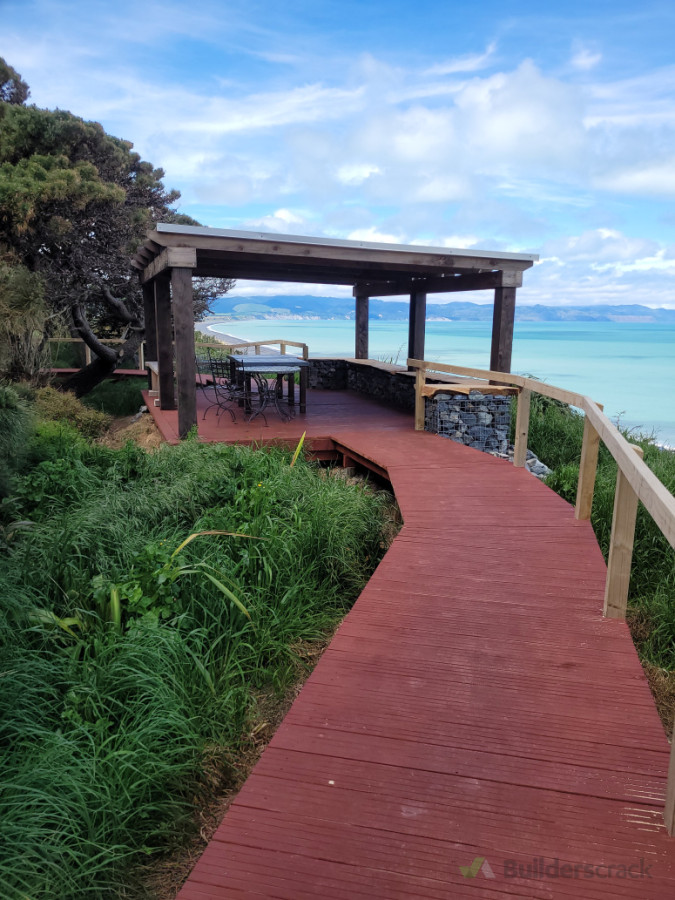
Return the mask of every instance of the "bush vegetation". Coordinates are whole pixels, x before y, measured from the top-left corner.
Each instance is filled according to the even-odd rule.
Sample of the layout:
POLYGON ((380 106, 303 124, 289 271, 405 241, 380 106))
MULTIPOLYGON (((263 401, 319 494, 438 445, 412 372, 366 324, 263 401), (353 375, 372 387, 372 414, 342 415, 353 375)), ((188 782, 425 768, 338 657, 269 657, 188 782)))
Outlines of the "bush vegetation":
MULTIPOLYGON (((638 510, 629 599, 634 621, 639 622, 639 629, 634 629, 638 650, 644 660, 667 670, 675 670, 675 554, 647 511, 640 504, 638 510)), ((538 395, 533 397, 528 444, 529 448, 553 470, 546 483, 571 503, 575 503, 584 420, 583 416, 571 408, 538 395)), ((617 467, 610 453, 601 442, 591 521, 603 552, 607 559, 611 529, 617 467)), ((625 432, 626 438, 642 447, 646 463, 669 490, 675 493, 675 452, 659 447, 652 437, 625 432)))
POLYGON ((283 691, 298 674, 293 643, 321 637, 349 607, 380 556, 383 498, 364 488, 326 477, 301 459, 291 468, 289 452, 188 442, 149 453, 130 443, 118 451, 90 443, 91 425, 72 413, 67 397, 58 408, 52 394, 39 393, 38 406, 51 417, 36 426, 11 494, 0 510, 4 526, 17 519, 33 522, 0 551, 0 649, 3 689, 0 693, 0 880, 3 898, 65 898, 69 900, 132 896, 130 873, 138 862, 171 846, 190 823, 194 799, 214 762, 225 770, 252 713, 255 688, 283 691))

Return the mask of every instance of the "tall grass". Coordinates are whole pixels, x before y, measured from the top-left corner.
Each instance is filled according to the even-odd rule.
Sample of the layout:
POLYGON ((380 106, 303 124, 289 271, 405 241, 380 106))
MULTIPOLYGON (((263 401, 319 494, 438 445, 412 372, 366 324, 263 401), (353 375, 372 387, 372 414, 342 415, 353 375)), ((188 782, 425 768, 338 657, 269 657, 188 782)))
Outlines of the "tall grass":
MULTIPOLYGON (((629 602, 641 619, 638 649, 642 657, 651 663, 670 670, 675 669, 675 554, 647 511, 640 504, 638 510, 629 596, 629 602)), ((566 406, 540 397, 533 404, 528 442, 529 448, 554 471, 546 480, 549 485, 571 503, 575 503, 583 430, 583 416, 566 406)), ((617 467, 609 452, 601 443, 591 520, 605 559, 609 549, 617 467)), ((644 453, 644 460, 670 492, 675 492, 675 452, 657 447, 652 437, 631 433, 624 433, 628 440, 641 446, 644 453)))
POLYGON ((130 443, 120 452, 88 443, 68 424, 51 422, 38 427, 13 497, 15 511, 35 522, 0 559, 0 777, 5 788, 0 799, 0 877, 3 898, 98 898, 127 895, 131 866, 177 841, 190 820, 192 799, 200 789, 205 759, 230 759, 250 713, 252 688, 268 685, 283 691, 297 669, 292 643, 321 636, 349 606, 379 558, 383 499, 341 479, 326 478, 300 458, 292 469, 290 452, 189 443, 148 454, 130 443), (172 566, 204 561, 218 569, 249 612, 250 620, 205 577, 171 578, 172 566), (99 601, 114 589, 123 607, 121 635, 105 622, 99 601), (187 535, 200 530, 239 531, 259 539, 212 535, 197 538, 173 556, 187 535), (79 618, 87 627, 58 625, 79 618))

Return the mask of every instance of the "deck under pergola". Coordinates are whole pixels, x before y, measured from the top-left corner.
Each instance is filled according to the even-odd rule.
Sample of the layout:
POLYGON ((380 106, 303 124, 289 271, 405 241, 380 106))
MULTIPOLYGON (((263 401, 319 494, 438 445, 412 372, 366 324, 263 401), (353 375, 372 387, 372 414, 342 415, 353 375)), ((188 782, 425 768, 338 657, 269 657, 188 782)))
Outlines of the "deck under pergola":
POLYGON ((495 293, 490 365, 492 371, 510 372, 516 292, 522 284, 523 272, 539 258, 535 255, 408 245, 398 245, 159 224, 132 260, 143 287, 146 330, 146 359, 157 360, 161 409, 178 409, 178 431, 183 438, 196 422, 196 406, 192 277, 212 277, 351 286, 355 300, 355 359, 368 359, 368 310, 370 297, 410 296, 408 358, 424 359, 426 304, 427 294, 487 290, 495 293), (174 395, 174 373, 177 384, 177 401, 174 395), (175 339, 175 374, 172 344, 175 339))

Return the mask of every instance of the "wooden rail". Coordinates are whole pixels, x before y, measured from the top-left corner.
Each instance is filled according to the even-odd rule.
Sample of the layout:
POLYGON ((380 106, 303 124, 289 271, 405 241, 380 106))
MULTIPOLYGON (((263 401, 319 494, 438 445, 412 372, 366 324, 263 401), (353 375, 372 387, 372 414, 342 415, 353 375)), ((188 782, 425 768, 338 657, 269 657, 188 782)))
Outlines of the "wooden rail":
MULTIPOLYGON (((525 466, 531 395, 537 393, 578 408, 585 414, 584 428, 575 511, 575 518, 582 520, 590 520, 597 466, 599 444, 601 439, 616 462, 618 469, 608 560, 603 613, 605 617, 625 619, 627 604, 638 501, 643 504, 671 546, 675 549, 675 498, 644 463, 641 448, 629 443, 605 415, 601 406, 586 396, 519 375, 409 359, 406 364, 416 370, 415 430, 424 430, 424 390, 427 372, 432 371, 471 377, 489 383, 519 387, 514 454, 514 465, 525 466)), ((666 798, 665 819, 669 834, 675 834, 675 731, 674 727, 666 798)))
MULTIPOLYGON (((303 359, 309 359, 308 344, 289 340, 275 339, 262 341, 229 343, 223 341, 211 342, 200 342, 195 345, 197 350, 201 347, 206 348, 225 349, 229 351, 253 347, 256 355, 260 355, 261 348, 275 345, 279 345, 281 355, 285 355, 288 347, 301 348, 303 359)), ((85 365, 89 365, 92 360, 92 354, 90 348, 79 338, 50 338, 48 343, 84 343, 85 359, 85 365)), ((139 345, 139 369, 145 369, 145 340, 139 345)), ((123 343, 123 338, 110 338, 105 341, 111 344, 123 343)))
POLYGON ((262 347, 268 347, 279 344, 281 354, 285 355, 288 347, 302 348, 302 359, 308 359, 308 345, 301 342, 297 342, 285 339, 272 339, 270 340, 247 342, 228 343, 221 341, 216 344, 211 344, 201 343, 196 346, 212 346, 221 348, 225 347, 229 350, 237 350, 245 348, 254 348, 255 355, 260 355, 262 347))

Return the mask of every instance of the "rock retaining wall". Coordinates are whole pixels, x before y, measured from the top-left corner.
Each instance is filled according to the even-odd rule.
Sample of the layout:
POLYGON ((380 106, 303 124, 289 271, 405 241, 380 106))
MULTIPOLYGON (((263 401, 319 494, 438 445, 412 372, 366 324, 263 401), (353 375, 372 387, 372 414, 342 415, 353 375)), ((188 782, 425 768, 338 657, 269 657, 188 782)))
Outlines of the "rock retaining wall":
MULTIPOLYGON (((506 396, 485 394, 479 391, 472 391, 468 394, 439 393, 433 398, 426 398, 425 415, 425 430, 432 432, 487 452, 506 454, 510 421, 510 398, 506 396)), ((373 363, 369 364, 347 359, 315 359, 310 359, 309 387, 327 390, 354 390, 398 408, 414 411, 415 397, 415 375, 402 368, 373 363)), ((435 379, 428 377, 426 382, 434 383, 435 379)))
POLYGON ((415 376, 404 369, 396 371, 394 367, 383 364, 370 365, 346 359, 310 359, 309 387, 330 390, 353 390, 395 407, 413 411, 415 400, 415 376))
POLYGON ((479 391, 472 391, 468 394, 439 394, 426 400, 425 413, 425 430, 433 432, 477 449, 494 453, 506 453, 508 446, 508 435, 510 424, 510 397, 506 396, 485 394, 479 391))

